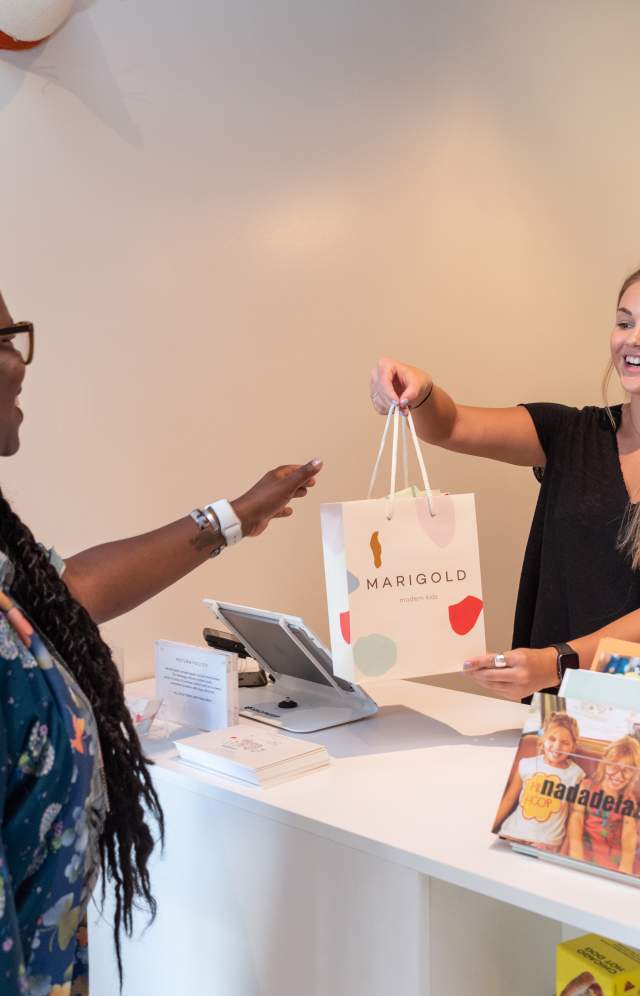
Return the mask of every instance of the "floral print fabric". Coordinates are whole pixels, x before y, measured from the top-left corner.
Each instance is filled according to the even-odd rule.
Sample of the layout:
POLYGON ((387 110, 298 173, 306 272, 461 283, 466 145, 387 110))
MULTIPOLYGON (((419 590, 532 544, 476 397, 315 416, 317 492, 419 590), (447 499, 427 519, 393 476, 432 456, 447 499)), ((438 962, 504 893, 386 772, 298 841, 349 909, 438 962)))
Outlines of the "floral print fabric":
POLYGON ((0 993, 4 996, 83 996, 88 993, 86 910, 98 872, 98 841, 106 809, 106 801, 96 725, 89 704, 72 676, 6 593, 10 588, 13 571, 8 559, 0 554, 0 779, 0 993))

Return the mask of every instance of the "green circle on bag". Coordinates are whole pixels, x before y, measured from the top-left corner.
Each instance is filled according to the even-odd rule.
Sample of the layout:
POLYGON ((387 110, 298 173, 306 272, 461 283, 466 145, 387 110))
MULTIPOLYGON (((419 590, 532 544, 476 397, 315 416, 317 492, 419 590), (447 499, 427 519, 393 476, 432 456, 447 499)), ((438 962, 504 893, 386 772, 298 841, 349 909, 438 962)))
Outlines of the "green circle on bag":
POLYGON ((391 638, 378 634, 371 634, 357 640, 353 647, 353 656, 356 664, 361 673, 371 677, 378 677, 385 673, 395 665, 397 657, 397 645, 391 638))

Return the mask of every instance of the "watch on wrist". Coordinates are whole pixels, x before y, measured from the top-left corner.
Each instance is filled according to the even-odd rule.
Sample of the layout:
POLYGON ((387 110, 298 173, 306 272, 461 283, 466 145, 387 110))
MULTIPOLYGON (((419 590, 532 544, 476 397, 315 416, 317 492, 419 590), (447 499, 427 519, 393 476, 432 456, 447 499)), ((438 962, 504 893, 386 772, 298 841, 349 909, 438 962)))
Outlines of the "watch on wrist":
POLYGON ((241 522, 229 501, 225 499, 220 499, 206 506, 203 510, 206 515, 210 509, 215 515, 220 525, 220 529, 227 546, 231 546, 237 544, 243 538, 241 522))
POLYGON ((209 527, 209 522, 201 509, 195 508, 190 512, 190 516, 193 520, 201 532, 209 527))
MULTIPOLYGON (((216 517, 212 514, 207 506, 204 510, 197 508, 192 511, 190 515, 200 531, 209 530, 213 531, 214 536, 217 534, 222 536, 222 531, 216 517)), ((224 547, 224 542, 214 548, 210 555, 212 559, 218 556, 224 547)))
POLYGON ((565 643, 555 643, 550 645, 555 648, 557 654, 557 658, 556 662, 558 681, 561 682, 567 669, 578 669, 580 665, 578 653, 569 645, 565 643))

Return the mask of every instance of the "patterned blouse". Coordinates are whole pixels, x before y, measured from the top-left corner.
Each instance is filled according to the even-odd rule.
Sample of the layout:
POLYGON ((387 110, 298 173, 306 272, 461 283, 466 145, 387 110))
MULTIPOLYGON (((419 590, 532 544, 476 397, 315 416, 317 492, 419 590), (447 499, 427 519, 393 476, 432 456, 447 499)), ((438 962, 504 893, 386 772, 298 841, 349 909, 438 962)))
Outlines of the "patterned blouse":
POLYGON ((96 723, 86 697, 46 639, 38 634, 9 596, 14 573, 12 563, 0 552, 0 993, 4 996, 86 996, 88 989, 86 910, 99 871, 98 841, 108 807, 96 723))

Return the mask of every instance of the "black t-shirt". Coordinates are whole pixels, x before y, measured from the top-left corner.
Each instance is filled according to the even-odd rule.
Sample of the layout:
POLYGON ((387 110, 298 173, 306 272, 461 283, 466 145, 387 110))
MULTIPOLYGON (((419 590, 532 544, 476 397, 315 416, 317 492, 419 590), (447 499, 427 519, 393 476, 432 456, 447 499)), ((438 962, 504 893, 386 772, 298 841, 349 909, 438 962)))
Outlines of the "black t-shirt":
MULTIPOLYGON (((588 407, 581 410, 560 405, 543 403, 525 405, 533 421, 547 460, 542 476, 540 492, 525 553, 514 619, 513 646, 540 647, 588 634, 640 606, 640 573, 632 570, 628 556, 616 549, 620 526, 630 504, 619 461, 616 433, 604 408, 588 407)), ((610 410, 618 427, 621 419, 621 406, 613 406, 610 410)))

